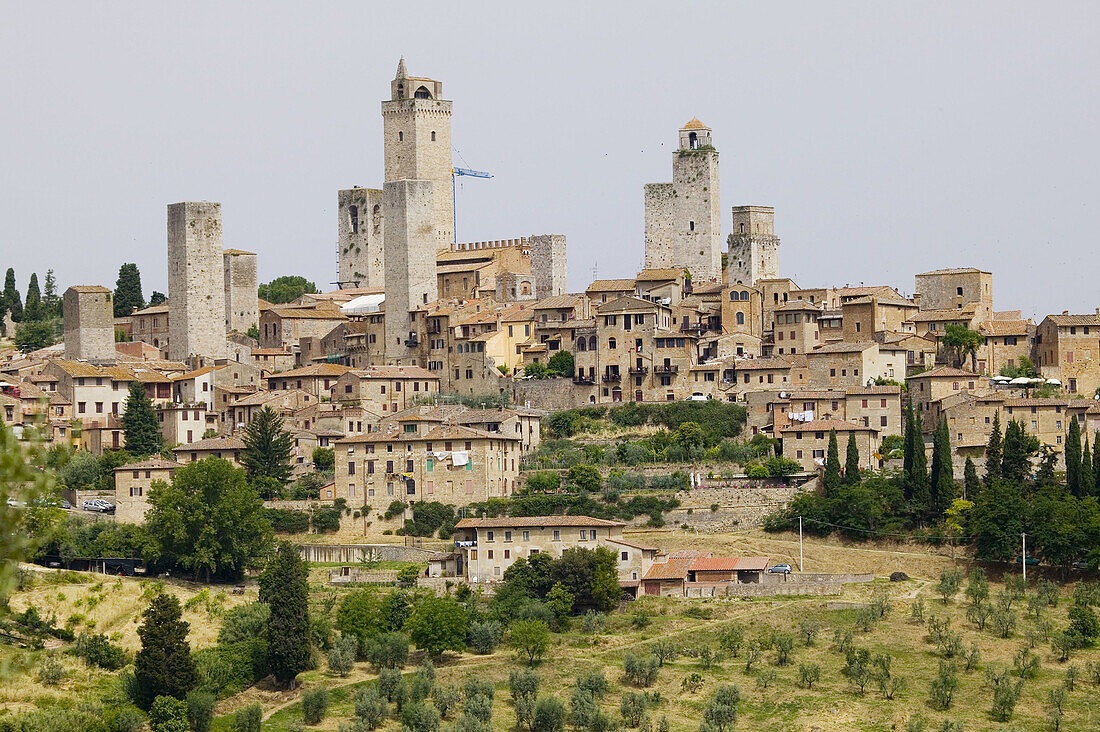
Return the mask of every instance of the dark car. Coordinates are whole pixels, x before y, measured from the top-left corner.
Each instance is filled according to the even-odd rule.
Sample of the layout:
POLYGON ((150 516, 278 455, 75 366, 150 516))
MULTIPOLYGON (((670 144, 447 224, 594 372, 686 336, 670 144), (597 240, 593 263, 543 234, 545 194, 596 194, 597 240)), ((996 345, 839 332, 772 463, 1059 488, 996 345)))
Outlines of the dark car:
POLYGON ((1022 564, 1026 562, 1027 566, 1034 566, 1039 564, 1039 560, 1035 556, 1028 555, 1025 561, 1020 554, 1015 559, 1015 564, 1022 564))

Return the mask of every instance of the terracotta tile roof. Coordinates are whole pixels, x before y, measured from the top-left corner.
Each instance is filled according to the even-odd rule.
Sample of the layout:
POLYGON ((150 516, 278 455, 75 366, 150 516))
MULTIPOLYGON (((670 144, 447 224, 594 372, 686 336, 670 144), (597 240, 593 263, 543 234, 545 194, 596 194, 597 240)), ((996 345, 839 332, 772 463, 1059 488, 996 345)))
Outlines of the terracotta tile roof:
POLYGON ((61 359, 54 359, 54 363, 72 377, 98 377, 107 378, 117 381, 129 381, 134 380, 135 376, 133 372, 125 367, 115 366, 96 366, 86 362, 61 359))
POLYGON ((454 441, 482 439, 520 441, 520 436, 486 432, 468 427, 456 425, 440 424, 432 427, 425 432, 407 433, 400 429, 397 424, 390 423, 383 426, 380 431, 350 436, 338 441, 339 444, 352 444, 390 442, 416 442, 427 441, 438 442, 450 440, 454 441))
POLYGON ((861 425, 841 420, 831 419, 822 419, 809 422, 793 422, 787 426, 780 429, 780 433, 789 432, 804 432, 827 431, 831 429, 835 429, 839 432, 848 431, 862 431, 879 432, 879 428, 861 425))
POLYGON ((681 277, 683 273, 683 269, 671 268, 650 268, 641 270, 638 274, 636 280, 638 282, 654 282, 670 280, 675 280, 681 277))
POLYGON ((312 399, 311 395, 304 391, 295 389, 289 389, 287 390, 271 390, 251 392, 249 396, 242 398, 231 404, 233 406, 261 406, 274 401, 284 400, 284 404, 292 397, 308 399, 312 399))
POLYGON ((175 461, 166 460, 159 458, 152 458, 145 460, 126 464, 115 468, 115 472, 128 470, 151 469, 156 469, 173 470, 184 465, 175 461))
POLYGON ((930 310, 922 310, 909 316, 907 320, 913 322, 954 321, 964 321, 973 319, 976 312, 977 303, 970 303, 962 308, 952 309, 930 310))
POLYGON ((693 117, 691 120, 686 123, 682 129, 707 129, 705 125, 697 118, 693 117))
POLYGON ((781 357, 766 357, 762 358, 744 359, 735 361, 734 369, 738 371, 761 370, 790 369, 792 365, 790 361, 781 357))
POLYGON ((306 377, 337 377, 354 370, 350 367, 336 364, 323 363, 299 368, 284 372, 278 372, 270 374, 265 378, 270 379, 276 379, 306 377))
POLYGON ((139 310, 133 312, 129 317, 140 316, 166 314, 169 312, 169 307, 167 302, 166 302, 152 306, 139 310))
POLYGON ((112 291, 105 287, 96 285, 75 285, 68 288, 80 293, 109 293, 112 291))
POLYGON ((769 557, 700 557, 694 559, 689 568, 694 571, 764 571, 767 567, 769 557))
POLYGON ((845 353, 856 353, 865 351, 877 345, 875 342, 857 342, 840 341, 829 343, 819 346, 808 352, 807 355, 820 354, 845 353))
POLYGON ((348 369, 361 379, 420 379, 439 380, 439 375, 418 366, 401 366, 392 365, 388 366, 371 366, 360 369, 348 369))
POLYGON ((907 379, 935 378, 948 377, 957 377, 979 379, 981 375, 953 367, 941 366, 924 372, 907 377, 907 379))
POLYGON ((934 275, 977 273, 990 274, 989 272, 971 267, 963 267, 961 268, 950 268, 935 270, 923 273, 920 273, 916 275, 918 277, 934 275))
POLYGON ((183 453, 195 451, 241 450, 245 449, 245 445, 242 438, 235 437, 213 437, 199 440, 195 442, 181 445, 172 450, 176 453, 183 453))
POLYGON ((624 522, 606 520, 580 515, 575 516, 567 515, 553 515, 551 516, 518 517, 478 518, 467 518, 460 520, 454 527, 458 529, 467 528, 499 528, 522 527, 582 527, 602 527, 615 528, 625 526, 624 522))
POLYGON ((1047 319, 1057 326, 1096 326, 1100 325, 1100 315, 1095 314, 1079 315, 1061 314, 1063 315, 1048 315, 1047 319))
POLYGON ((580 295, 564 294, 545 298, 534 303, 534 309, 561 309, 575 307, 581 300, 580 295))
POLYGON ((642 579, 647 580, 673 580, 677 579, 686 580, 688 570, 699 553, 693 552, 678 551, 669 556, 666 561, 652 564, 642 579))
POLYGON ((979 327, 979 331, 986 335, 1000 336, 1009 335, 1024 336, 1028 335, 1030 323, 1026 320, 1007 320, 1005 321, 996 320, 983 323, 979 327))
POLYGON ((893 395, 900 394, 902 390, 902 386, 897 386, 885 385, 881 386, 877 385, 869 385, 871 386, 852 387, 845 390, 848 395, 863 395, 867 394, 884 395, 893 395))
POLYGON ((255 252, 251 252, 238 249, 225 249, 222 253, 233 256, 248 255, 254 256, 257 254, 255 252))
POLYGON ((625 290, 633 290, 637 281, 633 279, 607 279, 594 281, 586 288, 586 292, 618 291, 625 290))

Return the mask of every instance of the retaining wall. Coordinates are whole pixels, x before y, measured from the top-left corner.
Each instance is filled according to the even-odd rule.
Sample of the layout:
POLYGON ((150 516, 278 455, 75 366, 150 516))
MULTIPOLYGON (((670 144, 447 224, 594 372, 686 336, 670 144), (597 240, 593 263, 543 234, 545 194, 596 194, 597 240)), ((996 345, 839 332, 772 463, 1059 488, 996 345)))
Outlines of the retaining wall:
POLYGON ((365 560, 380 561, 415 562, 426 562, 431 552, 424 549, 396 544, 340 544, 326 545, 304 544, 299 546, 302 559, 308 562, 349 564, 356 564, 365 560))

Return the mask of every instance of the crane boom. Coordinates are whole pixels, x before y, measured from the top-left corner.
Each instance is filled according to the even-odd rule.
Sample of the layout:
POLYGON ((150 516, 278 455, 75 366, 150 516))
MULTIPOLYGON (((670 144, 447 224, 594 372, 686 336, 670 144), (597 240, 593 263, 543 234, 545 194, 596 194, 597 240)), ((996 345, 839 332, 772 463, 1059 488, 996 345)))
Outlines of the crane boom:
POLYGON ((454 183, 455 178, 461 176, 473 177, 486 179, 494 177, 489 172, 475 170, 464 168, 452 167, 452 201, 453 229, 455 233, 455 241, 457 241, 457 200, 456 187, 454 183))

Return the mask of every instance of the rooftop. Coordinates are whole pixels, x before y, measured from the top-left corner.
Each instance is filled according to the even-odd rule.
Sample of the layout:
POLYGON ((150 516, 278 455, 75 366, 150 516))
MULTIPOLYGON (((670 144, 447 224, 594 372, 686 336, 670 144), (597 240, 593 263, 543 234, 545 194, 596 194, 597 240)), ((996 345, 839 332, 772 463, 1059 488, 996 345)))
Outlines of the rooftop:
POLYGON ((624 522, 600 519, 587 516, 554 515, 550 516, 518 517, 478 518, 464 518, 456 524, 455 529, 470 528, 499 528, 522 527, 572 527, 576 526, 617 528, 625 526, 624 522))

